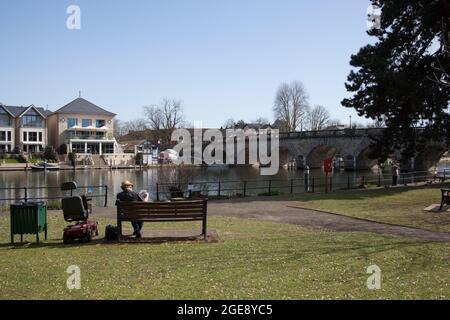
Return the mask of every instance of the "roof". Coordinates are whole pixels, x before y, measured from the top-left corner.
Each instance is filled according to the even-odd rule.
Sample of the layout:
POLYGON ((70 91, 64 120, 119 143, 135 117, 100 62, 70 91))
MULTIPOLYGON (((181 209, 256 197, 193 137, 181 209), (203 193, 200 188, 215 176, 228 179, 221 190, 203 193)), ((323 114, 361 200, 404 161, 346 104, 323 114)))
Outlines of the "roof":
POLYGON ((84 114, 103 115, 110 116, 114 117, 116 114, 110 112, 86 100, 82 98, 77 98, 54 112, 55 113, 72 113, 70 114, 77 113, 84 114))
POLYGON ((34 108, 45 117, 48 117, 52 112, 41 107, 36 107, 33 105, 27 106, 29 107, 19 106, 10 106, 2 105, 12 116, 16 118, 21 116, 22 115, 29 109, 33 107, 34 108))

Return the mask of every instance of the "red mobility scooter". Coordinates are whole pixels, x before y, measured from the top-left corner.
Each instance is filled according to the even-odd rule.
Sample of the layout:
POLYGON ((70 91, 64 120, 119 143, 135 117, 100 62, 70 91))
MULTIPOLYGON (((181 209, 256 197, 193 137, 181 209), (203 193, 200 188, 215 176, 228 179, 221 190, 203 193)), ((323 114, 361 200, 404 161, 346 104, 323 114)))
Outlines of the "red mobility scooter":
POLYGON ((89 216, 92 212, 92 206, 87 202, 91 201, 84 195, 80 196, 72 196, 72 193, 77 187, 76 182, 70 182, 62 184, 61 190, 71 190, 71 196, 62 199, 62 207, 65 221, 74 222, 74 224, 68 226, 64 229, 63 236, 63 240, 64 244, 68 244, 72 240, 78 239, 81 241, 90 242, 94 236, 98 236, 98 222, 90 221, 88 220, 89 216))

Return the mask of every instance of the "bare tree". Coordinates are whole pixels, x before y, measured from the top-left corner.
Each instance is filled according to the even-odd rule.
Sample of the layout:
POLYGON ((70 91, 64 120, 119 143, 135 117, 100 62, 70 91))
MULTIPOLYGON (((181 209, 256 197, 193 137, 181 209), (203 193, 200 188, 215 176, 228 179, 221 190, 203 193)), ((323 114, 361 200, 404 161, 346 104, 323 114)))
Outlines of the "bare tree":
POLYGON ((123 122, 120 120, 116 118, 114 118, 113 121, 113 134, 115 138, 119 138, 127 134, 124 129, 123 122))
POLYGON ((120 130, 122 131, 122 135, 129 133, 131 131, 143 131, 147 129, 147 125, 145 120, 141 119, 133 119, 135 120, 130 120, 125 122, 121 124, 120 130))
POLYGON ((233 129, 235 127, 236 123, 234 119, 232 118, 230 118, 226 120, 223 126, 224 129, 233 129))
POLYGON ((161 136, 163 136, 166 141, 170 141, 171 135, 174 129, 182 127, 186 123, 185 118, 183 112, 182 104, 180 100, 169 99, 165 98, 159 105, 145 106, 144 111, 150 129, 155 130, 161 136))
POLYGON ((267 118, 263 117, 260 117, 258 118, 252 122, 259 125, 269 125, 270 123, 270 122, 267 118))
POLYGON ((284 83, 280 85, 277 92, 273 109, 275 118, 284 122, 288 131, 296 131, 301 126, 303 126, 309 107, 307 93, 302 83, 298 81, 295 81, 290 84, 284 83))
POLYGON ((313 109, 308 112, 307 123, 307 128, 312 131, 314 131, 323 130, 328 124, 330 119, 330 115, 327 109, 324 107, 320 105, 316 105, 313 109))
POLYGON ((160 105, 156 105, 148 106, 144 107, 144 112, 146 116, 148 122, 151 129, 156 130, 172 130, 178 128, 184 124, 185 120, 182 105, 180 100, 169 99, 165 98, 160 105))

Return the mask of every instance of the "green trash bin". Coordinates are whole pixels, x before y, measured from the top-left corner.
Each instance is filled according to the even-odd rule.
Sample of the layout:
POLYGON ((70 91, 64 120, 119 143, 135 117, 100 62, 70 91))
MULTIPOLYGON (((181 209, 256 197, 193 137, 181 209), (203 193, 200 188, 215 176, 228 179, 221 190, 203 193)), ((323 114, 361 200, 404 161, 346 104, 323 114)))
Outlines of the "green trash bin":
POLYGON ((14 243, 14 235, 21 234, 21 242, 23 242, 23 234, 36 234, 36 241, 39 245, 39 233, 45 232, 45 240, 47 240, 47 207, 45 202, 20 202, 22 203, 11 204, 10 207, 11 240, 11 243, 14 243))

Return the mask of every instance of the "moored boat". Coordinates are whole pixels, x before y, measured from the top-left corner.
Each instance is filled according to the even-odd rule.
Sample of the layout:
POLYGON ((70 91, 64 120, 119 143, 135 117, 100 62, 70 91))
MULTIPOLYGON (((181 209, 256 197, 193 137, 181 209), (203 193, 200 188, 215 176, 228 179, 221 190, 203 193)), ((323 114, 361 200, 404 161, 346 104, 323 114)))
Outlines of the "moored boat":
POLYGON ((53 171, 60 170, 60 168, 58 164, 51 163, 47 163, 41 162, 43 163, 38 163, 31 166, 32 171, 33 170, 40 171, 48 170, 46 171, 53 171))

